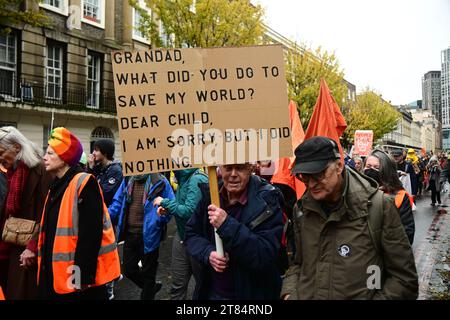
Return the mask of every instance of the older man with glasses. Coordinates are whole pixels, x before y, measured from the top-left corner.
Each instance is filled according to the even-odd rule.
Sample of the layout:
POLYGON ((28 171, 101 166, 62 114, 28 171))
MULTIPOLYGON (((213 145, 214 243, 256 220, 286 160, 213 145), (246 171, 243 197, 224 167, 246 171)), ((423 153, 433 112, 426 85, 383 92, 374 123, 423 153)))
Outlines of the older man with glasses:
POLYGON ((223 182, 219 185, 220 207, 211 204, 208 184, 199 184, 202 194, 202 198, 190 220, 186 223, 185 241, 188 251, 203 267, 203 271, 199 280, 196 284, 194 299, 223 300, 278 299, 281 287, 281 279, 277 265, 277 261, 282 232, 282 197, 281 192, 266 181, 252 174, 252 164, 237 164, 220 166, 223 182), (214 227, 222 240, 225 256, 220 256, 216 251, 214 239, 214 227))
POLYGON ((294 209, 294 226, 297 251, 294 263, 288 271, 283 286, 281 297, 285 299, 416 299, 418 292, 418 280, 412 250, 402 225, 395 205, 380 191, 375 181, 343 165, 336 141, 325 137, 312 137, 299 145, 295 151, 296 158, 292 173, 306 184, 307 190, 294 209))

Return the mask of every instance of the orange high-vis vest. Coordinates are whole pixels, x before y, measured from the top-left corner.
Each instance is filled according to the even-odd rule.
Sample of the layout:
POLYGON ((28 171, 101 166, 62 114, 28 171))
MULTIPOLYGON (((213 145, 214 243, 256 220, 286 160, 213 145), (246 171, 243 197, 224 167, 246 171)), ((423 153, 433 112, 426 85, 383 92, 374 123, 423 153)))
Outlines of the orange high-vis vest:
POLYGON ((1 286, 0 287, 0 300, 5 300, 5 299, 1 286))
MULTIPOLYGON (((78 204, 78 197, 88 181, 91 175, 86 173, 79 173, 74 176, 64 193, 59 211, 52 258, 53 283, 55 292, 59 294, 65 294, 74 292, 77 288, 74 286, 73 281, 77 274, 72 272, 77 269, 74 265, 75 254, 78 238, 78 223, 79 219, 78 204)), ((113 229, 109 214, 103 199, 103 195, 101 192, 103 204, 103 233, 101 245, 98 255, 95 282, 92 286, 99 286, 108 283, 120 276, 120 262, 113 229)), ((42 256, 42 249, 45 238, 45 233, 41 231, 39 235, 38 248, 38 272, 37 279, 39 282, 39 278, 42 256)), ((44 212, 41 219, 41 226, 44 225, 46 203, 48 199, 49 194, 48 192, 44 207, 44 212)))
POLYGON ((411 205, 411 207, 413 207, 413 203, 414 201, 410 195, 408 194, 406 190, 402 189, 396 194, 395 199, 395 204, 398 209, 400 209, 401 205, 406 194, 407 195, 411 205))

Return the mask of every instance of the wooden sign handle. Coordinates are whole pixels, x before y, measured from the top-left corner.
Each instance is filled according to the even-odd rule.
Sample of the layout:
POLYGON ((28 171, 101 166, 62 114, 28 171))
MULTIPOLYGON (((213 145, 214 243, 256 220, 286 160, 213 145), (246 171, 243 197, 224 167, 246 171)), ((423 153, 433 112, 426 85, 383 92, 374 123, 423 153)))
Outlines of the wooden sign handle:
MULTIPOLYGON (((219 195, 216 166, 209 166, 208 168, 208 172, 210 191, 211 201, 215 206, 220 207, 220 200, 219 195)), ((221 239, 217 233, 215 228, 215 236, 216 250, 218 254, 222 257, 224 256, 223 244, 221 239)))

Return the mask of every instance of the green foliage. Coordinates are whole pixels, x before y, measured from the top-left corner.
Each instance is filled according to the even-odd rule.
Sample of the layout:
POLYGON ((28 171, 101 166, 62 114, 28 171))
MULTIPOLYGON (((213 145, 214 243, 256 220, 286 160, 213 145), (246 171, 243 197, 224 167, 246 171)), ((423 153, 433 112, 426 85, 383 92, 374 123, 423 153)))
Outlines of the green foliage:
POLYGON ((194 11, 193 0, 153 0, 145 2, 152 12, 147 12, 139 7, 138 0, 129 0, 130 5, 140 12, 142 18, 139 30, 157 47, 212 47, 252 45, 261 43, 263 34, 262 22, 263 10, 259 5, 251 6, 248 0, 196 0, 194 11), (164 32, 162 37, 160 33, 159 21, 161 22, 164 32))
MULTIPOLYGON (((37 27, 46 26, 49 24, 49 19, 43 11, 25 10, 20 10, 25 2, 25 0, 0 0, 0 34, 7 34, 11 32, 10 25, 17 25, 26 24, 37 27)), ((36 3, 39 0, 35 0, 36 3)))
POLYGON ((339 66, 338 62, 335 55, 322 50, 319 46, 315 51, 302 45, 296 45, 295 49, 287 51, 286 58, 286 73, 288 88, 289 98, 296 102, 300 110, 300 114, 303 127, 306 129, 312 114, 314 106, 318 98, 320 87, 320 79, 325 79, 333 96, 340 106, 347 93, 347 88, 343 80, 343 73, 339 66))
POLYGON ((356 102, 350 102, 344 113, 348 125, 347 129, 344 133, 344 140, 352 144, 354 139, 354 134, 356 130, 373 130, 374 134, 374 142, 382 138, 384 134, 394 131, 397 127, 401 116, 399 112, 390 104, 382 99, 379 95, 368 88, 364 92, 356 97, 356 102))

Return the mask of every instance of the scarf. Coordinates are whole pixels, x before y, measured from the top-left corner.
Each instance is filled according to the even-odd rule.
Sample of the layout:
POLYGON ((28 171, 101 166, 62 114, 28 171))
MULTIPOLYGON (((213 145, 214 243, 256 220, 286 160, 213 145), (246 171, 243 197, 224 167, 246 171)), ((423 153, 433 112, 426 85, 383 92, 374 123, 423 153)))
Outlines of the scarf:
POLYGON ((152 179, 150 179, 150 174, 146 174, 144 175, 140 175, 131 177, 127 185, 127 203, 130 204, 132 200, 132 196, 133 188, 135 181, 145 181, 144 192, 142 202, 144 206, 145 204, 150 190, 152 186, 152 179))
POLYGON ((5 211, 5 217, 16 216, 20 212, 22 203, 21 202, 24 189, 28 178, 29 172, 29 168, 20 160, 15 170, 8 170, 7 174, 9 190, 7 195, 5 211))

